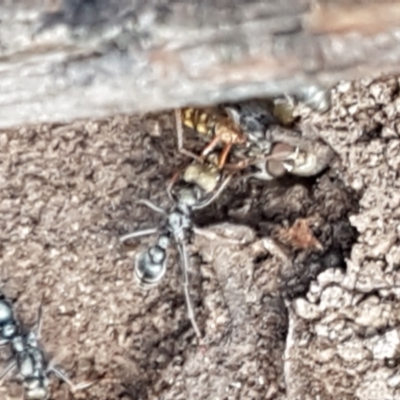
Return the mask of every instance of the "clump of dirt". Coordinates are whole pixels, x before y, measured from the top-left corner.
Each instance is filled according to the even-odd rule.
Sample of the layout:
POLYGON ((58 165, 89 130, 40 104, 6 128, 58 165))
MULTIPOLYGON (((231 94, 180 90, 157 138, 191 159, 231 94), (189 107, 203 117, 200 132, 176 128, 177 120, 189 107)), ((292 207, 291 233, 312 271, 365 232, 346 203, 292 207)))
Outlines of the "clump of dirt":
POLYGON ((400 100, 398 78, 389 77, 377 80, 366 80, 338 85, 332 93, 333 107, 326 115, 319 116, 305 109, 298 110, 304 124, 312 124, 322 138, 334 148, 341 161, 338 174, 345 185, 357 194, 358 206, 349 216, 350 225, 357 230, 357 241, 349 250, 344 270, 327 269, 313 281, 305 296, 292 302, 289 307, 289 331, 286 354, 290 360, 287 366, 287 397, 300 399, 318 396, 324 399, 336 398, 393 399, 400 397, 398 386, 399 378, 397 365, 399 336, 397 283, 399 258, 398 229, 398 176, 397 167, 399 140, 398 121, 400 100))
MULTIPOLYGON (((334 164, 318 177, 306 179, 288 177, 269 183, 236 179, 213 205, 194 216, 196 224, 218 233, 218 241, 194 234, 189 247, 191 257, 190 284, 197 321, 204 335, 204 343, 198 348, 193 330, 187 317, 177 254, 172 248, 167 273, 158 287, 148 291, 140 290, 133 279, 133 257, 156 239, 151 237, 121 246, 117 236, 132 230, 156 226, 161 217, 136 202, 144 197, 164 208, 171 206, 165 191, 166 180, 189 160, 177 154, 171 113, 85 122, 62 126, 40 126, 0 132, 0 224, 3 292, 14 301, 18 317, 29 325, 34 324, 37 309, 43 297, 43 345, 73 381, 93 380, 93 387, 71 395, 66 385, 52 379, 52 399, 263 399, 400 398, 397 362, 399 346, 398 317, 399 194, 397 179, 399 154, 398 111, 400 102, 397 78, 339 84, 332 93, 332 109, 322 116, 300 105, 297 110, 304 132, 329 143, 338 156, 334 164), (313 245, 299 245, 297 229, 304 229, 313 245), (222 237, 241 239, 242 244, 233 244, 222 237)), ((6 381, 0 389, 3 398, 20 398, 21 385, 6 381)))

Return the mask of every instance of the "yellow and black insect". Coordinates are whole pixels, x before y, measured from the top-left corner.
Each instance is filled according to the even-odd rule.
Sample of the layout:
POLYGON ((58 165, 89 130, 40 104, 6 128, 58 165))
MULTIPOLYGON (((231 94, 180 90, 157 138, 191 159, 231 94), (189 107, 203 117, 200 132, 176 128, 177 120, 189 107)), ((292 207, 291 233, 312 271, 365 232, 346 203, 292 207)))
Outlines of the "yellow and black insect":
POLYGON ((203 160, 209 154, 221 143, 223 148, 219 157, 218 164, 218 168, 223 168, 226 163, 229 153, 233 145, 238 144, 244 144, 246 141, 246 137, 237 123, 231 119, 227 113, 220 109, 216 108, 196 108, 189 107, 175 110, 176 126, 178 146, 179 151, 184 154, 199 160, 203 160), (183 145, 183 127, 189 128, 206 137, 210 140, 199 156, 185 149, 183 145))

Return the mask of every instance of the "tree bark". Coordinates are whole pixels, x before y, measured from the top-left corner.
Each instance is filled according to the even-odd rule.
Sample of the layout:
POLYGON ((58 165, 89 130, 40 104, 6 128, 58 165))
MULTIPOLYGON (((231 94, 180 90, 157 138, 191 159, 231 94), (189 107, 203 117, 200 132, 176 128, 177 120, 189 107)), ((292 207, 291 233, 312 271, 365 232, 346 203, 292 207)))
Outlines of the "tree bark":
POLYGON ((55 0, 19 0, 0 4, 0 48, 1 54, 0 93, 0 127, 42 122, 68 122, 79 118, 102 117, 122 113, 138 113, 193 104, 206 104, 255 97, 267 97, 285 93, 295 94, 311 85, 329 87, 338 81, 400 72, 400 2, 325 0, 318 2, 310 0, 163 0, 65 0, 59 3, 55 0))

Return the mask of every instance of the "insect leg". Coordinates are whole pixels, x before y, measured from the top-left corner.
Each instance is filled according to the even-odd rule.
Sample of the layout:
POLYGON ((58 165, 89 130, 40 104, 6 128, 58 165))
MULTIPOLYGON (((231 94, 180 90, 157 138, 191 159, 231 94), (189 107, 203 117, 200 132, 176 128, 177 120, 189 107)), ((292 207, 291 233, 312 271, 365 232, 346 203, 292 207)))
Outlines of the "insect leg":
POLYGON ((231 174, 229 175, 228 175, 217 190, 210 198, 203 202, 198 204, 198 205, 191 207, 195 210, 201 209, 206 207, 216 200, 225 188, 229 183, 233 175, 231 174))
POLYGON ((137 201, 138 204, 142 204, 146 206, 152 210, 158 213, 166 215, 166 211, 149 201, 144 199, 141 199, 137 201))
POLYGON ((177 245, 180 255, 182 262, 183 286, 184 294, 187 307, 188 317, 199 340, 201 339, 201 334, 197 324, 195 318, 194 310, 192 305, 189 290, 189 278, 188 274, 189 264, 188 255, 184 241, 178 241, 177 245))
POLYGON ((17 367, 17 362, 15 361, 11 361, 4 370, 1 374, 0 377, 0 384, 3 383, 3 382, 7 376, 11 374, 13 370, 17 367))
POLYGON ((218 136, 214 136, 214 137, 203 150, 201 153, 202 157, 202 159, 206 156, 211 153, 220 141, 220 139, 218 136))
MULTIPOLYGON (((158 228, 149 228, 151 229, 146 229, 133 232, 124 235, 120 237, 120 242, 123 242, 129 239, 131 239, 154 234, 158 231, 158 228)), ((143 200, 138 200, 137 203, 142 204, 154 211, 165 215, 167 213, 163 209, 157 206, 151 202, 147 200, 141 199, 143 200)))
POLYGON ((85 389, 93 385, 95 383, 93 382, 82 382, 78 384, 74 384, 63 372, 54 366, 49 366, 47 370, 48 374, 49 373, 53 372, 57 377, 63 381, 70 387, 72 392, 74 392, 85 389))
POLYGON ((177 172, 175 172, 173 176, 167 184, 166 190, 169 198, 171 201, 175 201, 174 200, 172 193, 172 188, 176 182, 178 180, 181 173, 181 171, 177 172))
POLYGON ((37 339, 39 340, 41 335, 42 325, 42 318, 43 300, 43 295, 42 297, 39 306, 37 316, 37 320, 36 325, 33 331, 34 334, 36 338, 37 339))
POLYGON ((184 138, 183 127, 182 118, 180 109, 175 109, 175 115, 176 129, 177 141, 178 151, 182 154, 195 159, 202 162, 202 158, 195 154, 189 151, 183 147, 183 136, 184 138))
POLYGON ((218 161, 218 168, 221 169, 223 168, 225 164, 229 153, 231 149, 233 144, 231 143, 227 143, 224 147, 218 161))
POLYGON ((133 232, 126 234, 120 237, 120 242, 123 242, 129 239, 136 238, 144 236, 146 236, 154 234, 158 231, 158 228, 149 228, 151 229, 146 229, 133 232))

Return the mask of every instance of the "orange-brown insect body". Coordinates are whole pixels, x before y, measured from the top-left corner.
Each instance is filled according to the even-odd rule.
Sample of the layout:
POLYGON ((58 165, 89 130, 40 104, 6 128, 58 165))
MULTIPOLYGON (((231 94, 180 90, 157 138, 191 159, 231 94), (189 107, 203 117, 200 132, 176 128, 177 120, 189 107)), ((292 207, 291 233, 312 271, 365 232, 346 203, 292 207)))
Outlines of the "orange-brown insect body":
POLYGON ((246 139, 238 126, 225 114, 221 110, 212 108, 195 108, 189 107, 181 109, 182 121, 183 125, 192 129, 199 133, 210 137, 215 136, 219 138, 219 142, 224 143, 232 143, 236 144, 244 143, 246 139))
POLYGON ((182 123, 183 125, 192 129, 200 134, 207 136, 211 139, 208 145, 203 150, 201 156, 204 157, 214 150, 214 149, 219 143, 224 145, 218 165, 221 169, 225 164, 232 145, 237 144, 242 144, 246 142, 246 138, 241 130, 222 110, 211 108, 196 108, 188 107, 180 110, 182 123))

